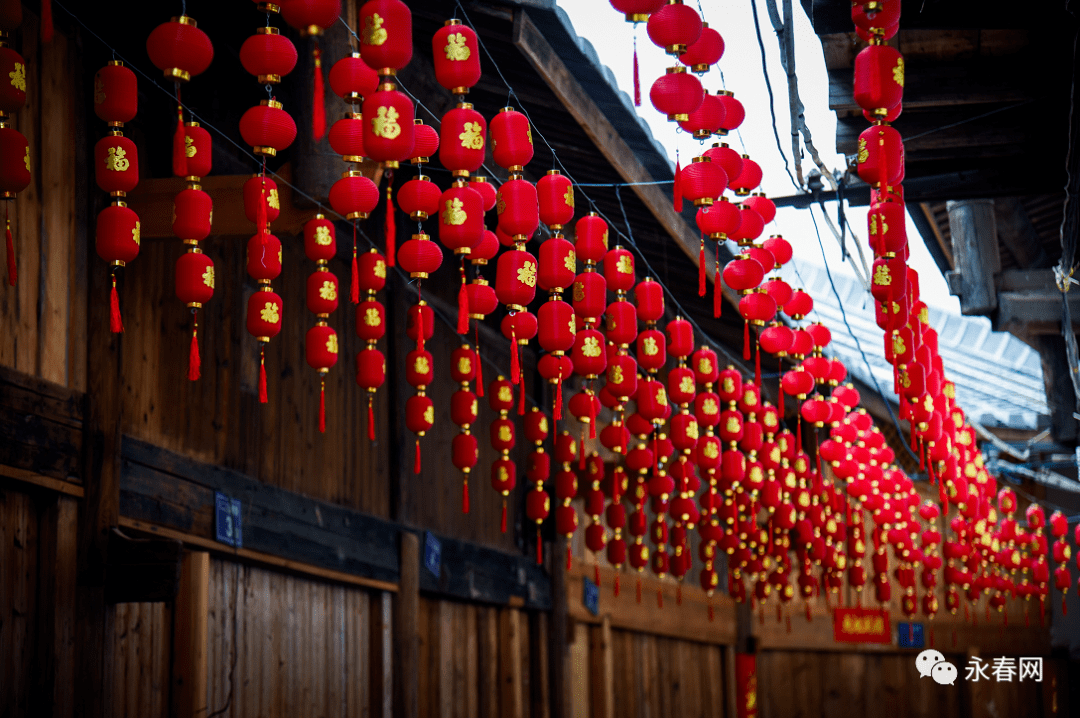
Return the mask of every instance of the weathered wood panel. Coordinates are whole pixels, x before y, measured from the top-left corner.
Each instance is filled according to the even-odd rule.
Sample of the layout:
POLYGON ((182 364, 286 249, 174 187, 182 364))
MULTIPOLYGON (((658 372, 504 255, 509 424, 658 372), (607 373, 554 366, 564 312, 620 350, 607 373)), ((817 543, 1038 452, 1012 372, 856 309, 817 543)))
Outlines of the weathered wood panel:
MULTIPOLYGON (((382 704, 373 705, 372 654, 388 644, 371 634, 372 611, 382 611, 382 593, 311 580, 223 560, 212 559, 210 569, 207 705, 211 713, 230 718, 308 718, 383 715, 382 704)), ((383 666, 392 659, 382 656, 383 666)))
POLYGON ((170 658, 172 651, 172 612, 166 603, 122 603, 117 605, 115 624, 115 662, 110 672, 113 683, 112 717, 117 718, 169 718, 170 658))
POLYGON ((0 445, 0 465, 58 479, 78 486, 82 481, 83 422, 85 410, 85 400, 82 393, 20 371, 13 370, 0 366, 0 435, 5 439, 0 445))
POLYGON ((38 514, 32 496, 0 487, 0 706, 7 706, 12 716, 26 716, 31 714, 35 646, 38 639, 36 624, 38 600, 37 584, 38 572, 38 514))

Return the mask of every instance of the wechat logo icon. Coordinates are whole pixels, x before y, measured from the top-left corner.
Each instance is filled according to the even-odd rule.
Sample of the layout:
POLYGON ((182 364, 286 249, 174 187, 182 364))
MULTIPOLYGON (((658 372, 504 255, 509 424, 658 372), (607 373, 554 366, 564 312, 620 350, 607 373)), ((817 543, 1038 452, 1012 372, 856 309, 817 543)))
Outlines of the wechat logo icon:
POLYGON ((916 659, 916 666, 921 677, 929 676, 940 685, 954 685, 958 675, 956 667, 947 661, 942 653, 933 649, 928 649, 921 652, 916 659))

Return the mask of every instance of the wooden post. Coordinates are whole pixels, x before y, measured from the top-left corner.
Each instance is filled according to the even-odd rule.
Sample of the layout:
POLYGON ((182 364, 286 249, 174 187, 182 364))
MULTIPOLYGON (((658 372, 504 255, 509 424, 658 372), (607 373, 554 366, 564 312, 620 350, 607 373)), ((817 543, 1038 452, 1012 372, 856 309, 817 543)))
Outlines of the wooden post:
POLYGON ((40 595, 44 600, 40 601, 38 662, 32 699, 34 703, 30 713, 57 718, 72 716, 74 707, 71 688, 74 677, 75 616, 76 610, 77 499, 58 493, 50 496, 40 524, 40 595))
POLYGON ((734 718, 738 715, 738 689, 735 665, 736 649, 734 645, 728 645, 724 647, 724 659, 723 663, 724 675, 724 692, 727 715, 734 718))
POLYGON ((173 632, 173 718, 193 718, 204 715, 207 707, 208 663, 209 552, 185 551, 181 563, 180 588, 175 602, 173 632))
POLYGON ((986 315, 997 307, 996 276, 1001 270, 993 199, 975 199, 974 200, 950 201, 947 205, 955 265, 956 269, 950 276, 950 292, 960 297, 962 313, 966 315, 986 315))
POLYGON ((589 655, 591 679, 591 703, 587 714, 599 718, 615 718, 614 701, 614 660, 610 614, 604 614, 600 626, 589 628, 590 638, 589 655))
POLYGON ((393 695, 392 638, 391 593, 385 591, 372 594, 370 605, 370 659, 371 663, 370 670, 371 683, 370 696, 371 714, 379 718, 390 718, 392 714, 393 695))
POLYGON ((571 678, 571 670, 569 666, 568 634, 570 629, 568 620, 567 599, 567 578, 564 558, 566 550, 566 539, 559 535, 552 544, 549 553, 552 578, 551 582, 552 612, 549 634, 550 648, 549 652, 551 687, 554 697, 551 706, 553 718, 570 718, 573 708, 570 700, 572 693, 571 678))
POLYGON ((394 654, 397 664, 394 670, 395 682, 395 714, 404 718, 414 718, 418 717, 419 695, 419 602, 420 539, 418 535, 410 531, 402 531, 401 539, 400 581, 393 612, 394 634, 394 654))

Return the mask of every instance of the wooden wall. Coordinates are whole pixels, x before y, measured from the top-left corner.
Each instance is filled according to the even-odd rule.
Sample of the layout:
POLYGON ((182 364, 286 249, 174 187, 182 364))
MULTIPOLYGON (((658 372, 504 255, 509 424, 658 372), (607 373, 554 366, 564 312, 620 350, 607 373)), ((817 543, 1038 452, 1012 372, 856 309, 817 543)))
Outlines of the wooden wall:
POLYGON ((172 609, 167 603, 119 603, 116 608, 115 627, 115 662, 112 670, 113 688, 112 717, 117 718, 167 718, 170 714, 170 674, 172 651, 172 609))
POLYGON ((37 585, 38 565, 38 515, 33 498, 27 494, 0 487, 0 706, 9 706, 12 715, 27 715, 32 698, 35 645, 39 638, 36 616, 39 593, 37 585))
POLYGON ((27 9, 21 29, 13 35, 13 45, 26 58, 27 105, 12 117, 11 125, 28 137, 32 182, 13 202, 3 202, 10 217, 18 270, 17 286, 8 286, 5 258, 0 293, 0 364, 75 389, 86 389, 86 280, 88 245, 76 222, 86 219, 76 200, 86 196, 76 169, 78 151, 85 136, 77 121, 84 99, 83 74, 78 70, 73 40, 58 30, 50 46, 43 49, 39 42, 38 19, 27 9))

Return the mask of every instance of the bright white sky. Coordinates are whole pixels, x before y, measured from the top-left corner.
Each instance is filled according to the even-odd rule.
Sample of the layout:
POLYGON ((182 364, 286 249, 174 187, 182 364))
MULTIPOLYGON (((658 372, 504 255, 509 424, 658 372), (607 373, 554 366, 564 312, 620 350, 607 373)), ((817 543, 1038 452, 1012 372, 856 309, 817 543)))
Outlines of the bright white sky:
MULTIPOLYGON (((771 119, 750 3, 743 0, 705 0, 699 4, 705 21, 720 32, 726 46, 722 60, 701 79, 707 90, 730 89, 746 108, 746 118, 738 134, 733 133, 727 141, 761 164, 764 172, 762 187, 769 197, 787 196, 797 192, 785 172, 770 125, 771 119)), ((834 170, 844 166, 844 158, 835 152, 836 116, 828 109, 828 82, 820 43, 799 2, 794 3, 796 62, 800 93, 813 139, 826 165, 834 170)), ((636 26, 625 21, 606 0, 559 0, 559 5, 570 17, 577 33, 591 41, 602 62, 612 69, 620 88, 632 97, 632 53, 636 26)), ((651 105, 648 95, 652 81, 678 62, 649 40, 644 23, 636 25, 642 101, 638 111, 674 162, 677 149, 684 164, 706 147, 671 123, 651 105)), ((787 101, 787 78, 780 66, 780 48, 767 13, 765 0, 757 1, 782 148, 790 161, 790 125, 787 101)), ((959 301, 948 294, 946 283, 909 218, 910 264, 918 270, 923 301, 953 314, 959 314, 959 301)), ((795 248, 795 262, 822 266, 822 257, 807 210, 781 209, 766 234, 783 234, 795 248)), ((817 213, 829 269, 835 274, 853 275, 848 263, 841 263, 839 245, 817 213)), ((866 239, 866 207, 849 209, 848 219, 872 262, 866 239)), ((814 167, 808 156, 802 161, 805 174, 814 167)), ((826 203, 835 220, 836 203, 826 203)), ((691 7, 698 6, 697 0, 686 0, 691 7)))

